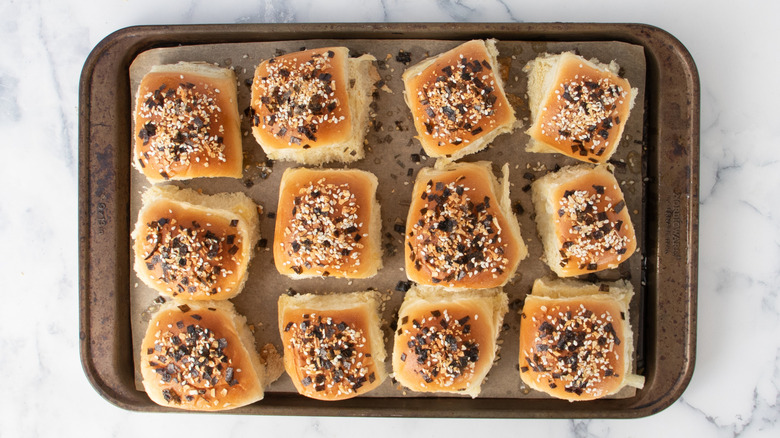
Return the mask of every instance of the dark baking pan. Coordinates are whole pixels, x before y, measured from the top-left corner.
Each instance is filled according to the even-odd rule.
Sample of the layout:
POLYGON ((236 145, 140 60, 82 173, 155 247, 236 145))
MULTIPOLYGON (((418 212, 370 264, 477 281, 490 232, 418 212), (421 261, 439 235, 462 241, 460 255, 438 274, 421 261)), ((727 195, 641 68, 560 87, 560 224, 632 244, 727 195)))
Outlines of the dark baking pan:
POLYGON ((501 40, 552 41, 621 41, 645 47, 647 69, 645 127, 646 203, 644 207, 646 221, 643 318, 638 325, 646 386, 632 398, 577 403, 548 399, 493 399, 429 398, 365 398, 329 403, 307 399, 296 394, 268 393, 263 401, 231 412, 239 414, 521 418, 629 418, 647 416, 666 408, 682 394, 692 375, 695 358, 698 243, 699 106, 699 78, 691 55, 679 41, 662 29, 640 24, 436 24, 257 24, 131 27, 114 33, 100 42, 87 59, 80 80, 79 133, 80 340, 82 365, 89 380, 101 395, 119 407, 141 411, 172 411, 155 405, 145 394, 135 389, 131 339, 129 295, 129 261, 130 113, 129 65, 140 52, 153 48, 183 45, 311 39, 432 39, 463 40, 492 37, 501 40))

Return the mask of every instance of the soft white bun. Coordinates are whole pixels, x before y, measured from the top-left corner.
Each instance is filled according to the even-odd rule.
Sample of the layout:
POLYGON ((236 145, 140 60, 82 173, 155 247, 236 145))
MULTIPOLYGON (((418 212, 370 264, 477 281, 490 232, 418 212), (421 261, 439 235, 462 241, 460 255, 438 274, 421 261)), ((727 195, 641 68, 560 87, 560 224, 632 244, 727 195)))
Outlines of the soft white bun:
POLYGON ((407 278, 420 284, 446 287, 451 289, 468 288, 490 288, 504 286, 514 275, 520 262, 528 253, 517 219, 512 211, 509 195, 509 167, 505 163, 501 182, 493 175, 491 162, 461 163, 436 162, 436 168, 421 168, 416 179, 406 224, 405 261, 407 278))
POLYGON ((284 349, 284 366, 299 393, 308 397, 321 400, 342 400, 358 396, 376 388, 387 378, 384 361, 386 356, 379 310, 381 295, 373 291, 324 295, 309 294, 292 296, 282 295, 278 301, 278 323, 284 349), (323 356, 327 357, 327 365, 323 365, 323 356))
POLYGON ((633 339, 628 307, 634 292, 631 284, 625 281, 590 283, 566 279, 537 279, 533 286, 532 293, 526 297, 521 318, 519 363, 521 377, 524 383, 533 389, 570 401, 592 400, 615 394, 626 386, 640 388, 644 387, 644 377, 632 373, 633 339))
POLYGON ((549 173, 532 184, 532 197, 535 208, 537 228, 544 246, 543 259, 559 277, 570 277, 614 268, 626 260, 637 250, 637 240, 623 194, 617 181, 606 165, 593 166, 585 164, 561 168, 558 172, 549 173))
POLYGON ((264 388, 279 377, 282 371, 281 359, 272 345, 265 345, 262 357, 255 348, 255 338, 247 326, 245 317, 235 312, 233 305, 227 301, 186 301, 172 300, 162 306, 152 317, 141 347, 140 368, 145 390, 151 399, 159 405, 188 410, 209 411, 232 409, 250 404, 263 398, 264 388))
POLYGON ((179 180, 200 177, 226 177, 241 178, 243 158, 235 72, 206 63, 181 62, 177 64, 155 66, 143 78, 137 91, 133 133, 134 142, 133 165, 153 183, 169 180, 179 180))
POLYGON ((396 331, 393 354, 393 377, 405 387, 418 392, 442 392, 464 394, 476 398, 480 392, 481 385, 492 366, 498 349, 496 341, 502 325, 503 318, 508 309, 508 297, 499 288, 478 290, 450 291, 428 286, 413 286, 406 294, 398 315, 398 327, 396 331))
POLYGON ((526 150, 533 152, 560 153, 579 160, 592 163, 604 163, 612 156, 616 149, 638 92, 637 88, 632 88, 627 80, 618 76, 619 66, 614 60, 608 66, 595 59, 589 61, 570 52, 559 54, 544 54, 529 62, 523 69, 528 75, 528 93, 532 124, 527 132, 531 138, 526 150))
POLYGON ((278 271, 295 279, 325 276, 344 278, 366 278, 374 276, 382 266, 381 229, 381 211, 376 196, 378 180, 372 173, 355 169, 317 169, 295 168, 286 170, 282 177, 277 213, 274 243, 274 261, 278 271))
POLYGON ((429 156, 445 158, 453 161, 486 148, 497 135, 510 132, 520 125, 504 93, 502 80, 498 72, 496 40, 472 40, 437 56, 429 58, 411 67, 404 72, 405 100, 411 111, 420 142, 429 156))
POLYGON ((295 161, 302 164, 315 165, 336 161, 349 163, 364 157, 363 143, 368 127, 369 108, 375 83, 379 78, 373 65, 374 57, 369 54, 350 59, 347 47, 327 47, 283 55, 261 62, 256 69, 252 87, 251 107, 254 111, 252 124, 254 136, 269 158, 273 159, 295 161), (295 92, 292 87, 296 87, 303 91, 295 92))
POLYGON ((132 236, 134 240, 134 268, 139 278, 150 287, 167 296, 193 300, 220 300, 232 298, 242 291, 247 278, 247 269, 253 254, 255 244, 260 236, 257 205, 243 193, 224 193, 213 195, 204 195, 190 189, 182 189, 169 185, 150 187, 142 196, 143 203, 132 236))

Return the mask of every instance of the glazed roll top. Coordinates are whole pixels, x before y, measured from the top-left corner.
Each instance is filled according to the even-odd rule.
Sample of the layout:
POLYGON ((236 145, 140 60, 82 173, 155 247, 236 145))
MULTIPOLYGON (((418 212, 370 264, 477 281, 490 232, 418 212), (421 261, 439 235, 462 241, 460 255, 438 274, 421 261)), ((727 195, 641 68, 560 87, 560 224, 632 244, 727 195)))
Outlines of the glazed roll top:
POLYGON ((255 243, 259 237, 259 221, 256 205, 242 193, 204 195, 188 189, 180 190, 173 186, 154 186, 142 195, 144 203, 139 215, 133 234, 135 259, 134 267, 140 279, 162 294, 183 299, 200 300, 219 300, 233 297, 241 291, 247 277, 247 269, 253 253, 255 243))
POLYGON ((347 278, 364 278, 374 276, 382 266, 381 237, 381 218, 380 207, 376 198, 377 178, 371 173, 358 170, 319 170, 299 168, 286 170, 282 178, 275 230, 274 258, 277 269, 280 273, 296 278, 316 276, 329 276, 347 278))
POLYGON ((416 286, 407 293, 399 312, 398 329, 396 330, 393 357, 394 378, 411 390, 421 392, 449 392, 466 394, 475 397, 479 394, 482 382, 492 366, 496 351, 496 341, 504 315, 507 310, 507 296, 497 289, 451 292, 432 287, 416 286))
POLYGON ((613 154, 619 142, 637 93, 637 89, 632 89, 628 81, 618 75, 619 66, 614 62, 608 65, 588 60, 569 52, 558 55, 544 55, 528 63, 525 69, 529 75, 528 92, 533 126, 527 131, 531 138, 528 151, 561 153, 579 160, 592 163, 605 163, 613 154))
POLYGON ((403 75, 406 101, 412 112, 418 137, 427 153, 433 157, 447 157, 453 160, 482 149, 499 134, 510 131, 516 121, 513 110, 504 93, 502 83, 498 74, 497 51, 494 40, 473 40, 432 58, 426 60, 406 70, 403 75))
POLYGON ((236 76, 232 70, 216 67, 210 63, 183 63, 156 66, 143 78, 138 89, 134 118, 134 165, 153 183, 168 180, 189 179, 199 177, 241 177, 243 159, 237 98, 236 76))
POLYGON ((608 283, 591 284, 572 280, 536 280, 532 294, 526 297, 521 320, 520 347, 520 372, 522 380, 532 388, 569 401, 592 400, 616 393, 626 385, 641 388, 645 378, 633 374, 631 367, 633 351, 633 336, 628 317, 628 305, 633 294, 630 283, 623 281, 608 283))
POLYGON ((284 356, 285 367, 299 393, 308 397, 323 400, 339 400, 351 398, 365 393, 379 386, 387 376, 384 367, 385 353, 378 308, 380 295, 376 292, 359 292, 334 295, 302 295, 292 296, 282 295, 279 300, 279 329, 285 349, 284 356))
POLYGON ((363 157, 363 139, 368 126, 368 113, 375 76, 372 55, 350 58, 347 47, 327 47, 287 54, 263 61, 257 67, 252 85, 252 96, 251 101, 253 134, 268 156, 273 159, 293 160, 305 164, 319 164, 332 161, 352 162, 363 157))
POLYGON ((231 409, 246 405, 262 399, 264 386, 278 376, 269 376, 266 365, 277 369, 278 365, 268 364, 269 360, 279 362, 279 356, 261 359, 254 347, 254 338, 247 327, 245 318, 237 314, 228 301, 214 302, 171 301, 162 306, 152 318, 142 344, 140 366, 145 389, 152 400, 161 405, 182 409, 203 411, 231 409))
POLYGON ((453 288, 490 288, 505 285, 513 276, 519 263, 528 253, 521 236, 517 220, 509 207, 508 167, 504 166, 504 180, 500 185, 493 175, 489 162, 449 164, 436 169, 424 168, 418 174, 407 219, 405 249, 407 277, 422 285, 436 285, 453 288))
POLYGON ((551 173, 534 182, 532 195, 536 211, 536 223, 545 248, 544 259, 557 275, 563 277, 575 276, 617 267, 636 251, 637 239, 623 192, 613 174, 603 165, 594 167, 584 164, 564 168, 555 173, 551 173))

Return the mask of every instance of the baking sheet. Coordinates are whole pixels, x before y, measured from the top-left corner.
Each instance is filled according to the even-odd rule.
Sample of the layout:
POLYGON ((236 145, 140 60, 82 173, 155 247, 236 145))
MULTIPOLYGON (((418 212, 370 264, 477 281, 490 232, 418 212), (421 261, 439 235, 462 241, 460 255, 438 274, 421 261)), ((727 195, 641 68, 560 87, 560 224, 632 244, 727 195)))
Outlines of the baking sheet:
MULTIPOLYGON (((457 46, 461 41, 409 40, 350 40, 348 45, 353 55, 370 53, 378 59, 377 68, 387 89, 378 91, 372 109, 376 116, 367 136, 368 145, 366 158, 348 166, 374 172, 379 179, 378 199, 382 207, 383 224, 384 268, 373 279, 351 280, 333 278, 292 280, 277 273, 272 258, 274 219, 281 176, 286 168, 300 166, 290 162, 273 162, 271 167, 250 132, 250 118, 243 118, 245 166, 243 179, 198 179, 174 184, 211 193, 242 191, 264 208, 260 232, 268 241, 266 248, 258 251, 250 266, 248 282, 243 292, 231 301, 254 327, 258 346, 270 342, 282 351, 276 320, 276 299, 290 288, 302 293, 348 292, 373 288, 383 293, 386 299, 383 315, 387 347, 392 348, 392 324, 404 295, 394 289, 399 281, 405 281, 403 254, 403 233, 394 230, 405 221, 411 189, 418 169, 434 165, 434 160, 425 156, 415 134, 410 112, 403 100, 402 70, 428 57, 457 46), (400 50, 411 55, 411 62, 406 65, 396 59, 400 50), (417 164, 411 155, 419 154, 424 158, 417 164)), ((530 254, 521 264, 515 279, 503 289, 509 295, 510 307, 499 340, 501 347, 498 360, 489 374, 480 398, 549 398, 544 394, 527 389, 520 381, 518 367, 518 332, 522 299, 529 293, 534 279, 552 273, 539 259, 543 251, 535 227, 529 186, 531 179, 541 177, 557 165, 572 165, 580 162, 558 154, 537 154, 525 152, 529 112, 526 101, 526 75, 521 71, 525 63, 542 53, 573 50, 588 58, 595 57, 604 62, 615 60, 620 64, 622 73, 639 92, 620 145, 612 160, 636 229, 640 249, 644 248, 643 191, 643 117, 645 59, 643 47, 620 42, 541 42, 499 41, 500 67, 508 97, 524 127, 510 134, 499 136, 487 150, 466 157, 460 161, 492 160, 496 172, 506 162, 510 163, 511 199, 525 210, 518 217, 530 254)), ((203 45, 155 49, 141 53, 130 66, 130 80, 134 106, 135 92, 142 76, 154 65, 188 61, 206 61, 234 69, 238 77, 239 111, 243 112, 249 105, 250 90, 247 84, 260 61, 279 54, 310 48, 344 45, 340 40, 303 40, 277 42, 203 45)), ((139 280, 131 268, 130 295, 133 356, 137 363, 141 340, 158 295, 139 280)), ((632 282, 636 293, 629 312, 633 327, 642 327, 640 307, 642 256, 636 254, 617 269, 589 275, 589 280, 626 278, 632 282)), ((363 397, 463 397, 456 395, 414 393, 389 380, 363 397)), ((150 184, 138 171, 132 171, 130 214, 133 222, 141 206, 140 195, 150 184)), ((268 388, 268 392, 295 393, 293 386, 286 374, 268 388)), ((634 396, 635 389, 627 388, 613 397, 622 398, 634 396)), ((138 367, 136 362, 136 387, 141 390, 138 367)), ((343 164, 333 163, 324 167, 341 168, 343 164)), ((642 352, 640 347, 636 354, 642 363, 642 352)), ((635 346, 639 336, 635 329, 635 346)))

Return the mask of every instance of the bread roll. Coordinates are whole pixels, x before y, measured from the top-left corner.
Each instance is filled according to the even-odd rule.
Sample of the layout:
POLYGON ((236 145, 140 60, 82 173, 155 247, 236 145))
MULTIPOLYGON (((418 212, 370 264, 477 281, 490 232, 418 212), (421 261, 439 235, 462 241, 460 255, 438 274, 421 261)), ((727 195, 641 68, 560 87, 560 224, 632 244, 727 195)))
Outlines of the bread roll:
POLYGON ((644 377, 632 373, 633 338, 628 309, 633 292, 631 285, 627 281, 593 284, 572 280, 555 280, 537 279, 534 284, 532 293, 525 298, 520 327, 520 374, 524 383, 533 389, 570 401, 593 400, 617 393, 625 386, 643 388, 644 377))
POLYGON ((528 252, 520 232, 520 227, 511 209, 509 196, 508 165, 503 166, 503 178, 501 183, 494 177, 490 162, 437 164, 435 168, 424 168, 419 171, 414 188, 406 225, 405 260, 406 272, 409 279, 423 285, 436 285, 454 289, 462 288, 479 289, 504 286, 514 275, 520 261, 526 257, 528 252))
POLYGON ((143 203, 132 236, 134 240, 134 268, 139 278, 150 287, 167 296, 193 300, 222 300, 234 297, 242 290, 247 277, 247 268, 253 254, 254 247, 260 235, 257 207, 252 200, 242 193, 226 193, 214 195, 203 195, 189 189, 180 190, 174 186, 153 186, 142 195, 143 203))
POLYGON ((282 369, 281 360, 272 345, 264 347, 264 357, 259 356, 255 348, 255 338, 248 328, 244 317, 236 313, 231 303, 227 301, 213 302, 201 302, 172 300, 162 306, 151 319, 141 347, 140 368, 145 390, 151 399, 159 405, 188 410, 209 411, 232 409, 250 404, 263 398, 265 387, 279 377, 282 369))
POLYGON ((393 354, 393 377, 405 387, 418 392, 442 392, 464 394, 476 397, 480 392, 482 382, 493 364, 497 350, 497 340, 504 316, 508 309, 508 297, 499 289, 473 290, 453 292, 430 286, 413 286, 406 294, 398 315, 398 327, 396 331, 393 354))
POLYGON ((618 76, 619 66, 613 60, 608 66, 595 59, 589 61, 570 52, 555 55, 545 54, 528 63, 524 69, 528 74, 528 93, 532 124, 527 132, 531 139, 526 150, 533 152, 560 153, 579 160, 592 163, 605 163, 615 152, 636 97, 638 90, 631 87, 627 80, 618 76))
POLYGON ((510 132, 518 125, 514 112, 504 93, 502 81, 498 72, 496 40, 491 39, 486 41, 474 40, 465 43, 449 51, 423 61, 404 71, 405 99, 411 110, 419 140, 429 156, 456 160, 468 154, 475 153, 487 147, 496 136, 510 132))
POLYGON ((274 244, 274 261, 278 271, 295 279, 320 276, 329 276, 343 278, 366 278, 374 276, 382 266, 380 206, 376 198, 378 180, 373 174, 359 170, 345 170, 296 168, 286 170, 282 178, 277 213, 274 244))
POLYGON ((379 78, 373 65, 374 57, 369 54, 350 59, 347 47, 327 47, 279 56, 260 63, 256 70, 252 86, 251 107, 253 111, 253 134, 269 158, 295 161, 302 164, 315 165, 334 161, 349 162, 361 159, 364 155, 363 142, 368 126, 368 115, 375 81, 379 78))
POLYGON ((387 376, 384 363, 386 357, 379 313, 380 296, 379 292, 358 292, 327 295, 300 295, 294 296, 282 295, 278 302, 279 328, 284 348, 284 365, 298 392, 307 397, 327 401, 348 399, 368 392, 379 386, 387 376))
POLYGON ((532 183, 532 197, 536 212, 536 222, 544 247, 543 259, 559 277, 569 277, 614 268, 627 259, 636 251, 637 245, 635 233, 623 194, 616 179, 605 165, 595 166, 583 164, 563 168, 557 172, 548 174, 532 183))
POLYGON ((155 66, 143 78, 138 88, 134 118, 134 155, 133 164, 153 183, 169 180, 179 180, 200 177, 226 177, 241 178, 243 157, 237 101, 236 75, 232 70, 218 67, 211 64, 181 62, 177 64, 155 66))

